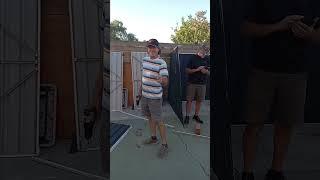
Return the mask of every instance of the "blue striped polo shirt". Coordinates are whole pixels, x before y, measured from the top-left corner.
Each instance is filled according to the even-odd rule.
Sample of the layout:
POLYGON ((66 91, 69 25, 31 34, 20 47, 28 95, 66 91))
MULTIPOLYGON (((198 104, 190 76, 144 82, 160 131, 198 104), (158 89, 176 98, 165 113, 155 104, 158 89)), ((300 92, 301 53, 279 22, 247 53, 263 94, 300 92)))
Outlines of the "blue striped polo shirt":
POLYGON ((143 97, 151 99, 160 99, 162 98, 163 90, 162 86, 158 81, 157 83, 157 78, 161 76, 166 76, 168 77, 169 75, 166 62, 163 59, 159 58, 154 59, 150 59, 150 57, 145 57, 143 58, 142 67, 142 93, 143 97))

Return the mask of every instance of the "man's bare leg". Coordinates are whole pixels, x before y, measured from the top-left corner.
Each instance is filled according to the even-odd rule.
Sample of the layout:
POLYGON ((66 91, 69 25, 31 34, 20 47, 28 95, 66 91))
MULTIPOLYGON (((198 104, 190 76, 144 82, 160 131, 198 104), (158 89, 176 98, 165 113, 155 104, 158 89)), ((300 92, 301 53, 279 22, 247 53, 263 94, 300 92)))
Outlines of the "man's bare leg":
POLYGON ((186 104, 186 116, 184 120, 184 124, 189 124, 190 115, 192 106, 192 99, 188 98, 186 104))
POLYGON ((150 132, 152 137, 156 137, 156 122, 150 117, 148 117, 149 121, 150 132))
POLYGON ((243 149, 244 167, 244 172, 248 173, 252 172, 252 168, 255 157, 257 143, 258 135, 259 131, 262 129, 261 126, 255 125, 248 125, 245 129, 243 136, 243 149))
POLYGON ((198 116, 200 112, 201 105, 202 101, 200 100, 196 100, 195 114, 196 115, 198 116))
POLYGON ((149 126, 150 130, 151 138, 148 138, 143 141, 143 144, 146 145, 156 144, 158 143, 158 139, 156 135, 156 123, 151 117, 147 117, 149 122, 149 126))
POLYGON ((158 125, 161 138, 162 144, 166 145, 167 143, 166 128, 166 127, 163 121, 161 121, 157 123, 158 125))
POLYGON ((291 137, 292 128, 288 126, 288 127, 281 126, 277 124, 275 124, 274 127, 274 148, 272 166, 272 170, 274 170, 280 172, 283 170, 283 167, 287 152, 291 137))
POLYGON ((192 100, 191 99, 187 99, 186 108, 186 116, 190 116, 192 105, 192 100))

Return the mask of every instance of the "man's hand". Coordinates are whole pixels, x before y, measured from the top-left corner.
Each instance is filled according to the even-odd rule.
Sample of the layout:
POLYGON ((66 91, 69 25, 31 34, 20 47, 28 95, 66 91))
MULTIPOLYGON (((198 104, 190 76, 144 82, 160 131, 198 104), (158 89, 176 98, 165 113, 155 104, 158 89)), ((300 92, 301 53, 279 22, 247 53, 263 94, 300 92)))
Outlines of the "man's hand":
POLYGON ((196 69, 196 73, 198 71, 202 71, 205 67, 206 66, 200 66, 196 69))
POLYGON ((166 86, 167 84, 167 79, 168 81, 167 77, 163 77, 159 76, 157 80, 157 82, 161 84, 162 86, 166 86))
POLYGON ((298 22, 296 22, 292 24, 291 30, 296 37, 304 40, 308 40, 312 39, 312 36, 315 31, 313 27, 314 27, 314 23, 312 26, 309 26, 305 24, 300 21, 298 22))
POLYGON ((208 70, 204 68, 200 70, 202 71, 201 72, 204 74, 209 74, 209 70, 208 70))
POLYGON ((199 67, 195 69, 191 69, 187 68, 186 71, 189 75, 190 74, 198 72, 205 68, 205 66, 199 66, 199 67))
POLYGON ((289 15, 291 16, 287 16, 282 20, 275 25, 275 27, 279 30, 286 30, 290 29, 290 28, 292 24, 301 20, 305 17, 304 16, 298 15, 289 15))
POLYGON ((163 82, 163 77, 158 77, 157 82, 161 84, 162 86, 163 82))
POLYGON ((258 38, 267 36, 272 33, 281 31, 285 31, 290 29, 290 25, 294 22, 298 21, 304 18, 304 16, 296 15, 292 15, 284 18, 284 19, 277 23, 271 24, 260 24, 253 22, 249 21, 245 21, 241 27, 241 30, 242 34, 248 37, 254 38, 258 38))

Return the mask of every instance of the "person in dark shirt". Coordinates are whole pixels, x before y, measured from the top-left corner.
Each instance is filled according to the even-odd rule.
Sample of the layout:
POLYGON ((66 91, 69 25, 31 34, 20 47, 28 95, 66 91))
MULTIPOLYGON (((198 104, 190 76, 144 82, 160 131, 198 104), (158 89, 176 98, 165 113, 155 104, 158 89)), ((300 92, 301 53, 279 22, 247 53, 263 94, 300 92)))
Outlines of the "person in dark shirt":
POLYGON ((205 99, 206 89, 206 85, 208 77, 209 73, 210 74, 208 66, 209 65, 207 60, 206 55, 209 51, 209 49, 203 45, 199 48, 199 49, 197 54, 193 55, 188 64, 187 65, 186 72, 188 75, 187 95, 186 112, 186 116, 184 122, 185 125, 189 124, 189 119, 191 111, 192 104, 192 100, 196 97, 196 103, 195 114, 192 118, 197 122, 196 126, 195 131, 196 134, 200 135, 200 126, 203 122, 199 117, 199 113, 201 106, 201 102, 205 99))
POLYGON ((267 120, 271 111, 274 122, 274 149, 272 166, 266 175, 266 180, 281 180, 285 179, 283 172, 283 165, 289 144, 293 126, 304 121, 304 108, 306 93, 306 82, 307 75, 305 67, 305 48, 309 42, 319 39, 319 26, 320 24, 318 16, 313 8, 312 1, 304 0, 252 0, 250 3, 250 8, 246 9, 245 20, 242 27, 242 33, 252 40, 253 60, 251 63, 251 72, 249 73, 248 96, 246 118, 248 124, 243 135, 244 170, 242 176, 242 180, 253 180, 254 176, 252 171, 258 134, 263 126, 265 120, 267 120))

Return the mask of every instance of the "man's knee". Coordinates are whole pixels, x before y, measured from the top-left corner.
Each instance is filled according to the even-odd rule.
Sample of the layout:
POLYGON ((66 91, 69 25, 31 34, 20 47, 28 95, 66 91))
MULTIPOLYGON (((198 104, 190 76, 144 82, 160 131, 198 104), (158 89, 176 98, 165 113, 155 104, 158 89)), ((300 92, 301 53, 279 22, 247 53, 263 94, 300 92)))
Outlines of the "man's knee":
POLYGON ((196 101, 196 103, 201 104, 203 100, 204 99, 198 98, 196 101))
POLYGON ((194 98, 191 97, 187 97, 186 99, 187 103, 192 103, 192 99, 194 98))
POLYGON ((279 129, 290 130, 294 127, 295 123, 293 122, 275 122, 273 125, 274 127, 279 129))
POLYGON ((159 127, 162 126, 160 127, 165 126, 164 121, 163 120, 160 120, 156 121, 156 122, 159 127))
POLYGON ((248 123, 245 130, 247 134, 248 133, 250 134, 254 134, 258 135, 263 129, 264 125, 260 123, 248 123))

